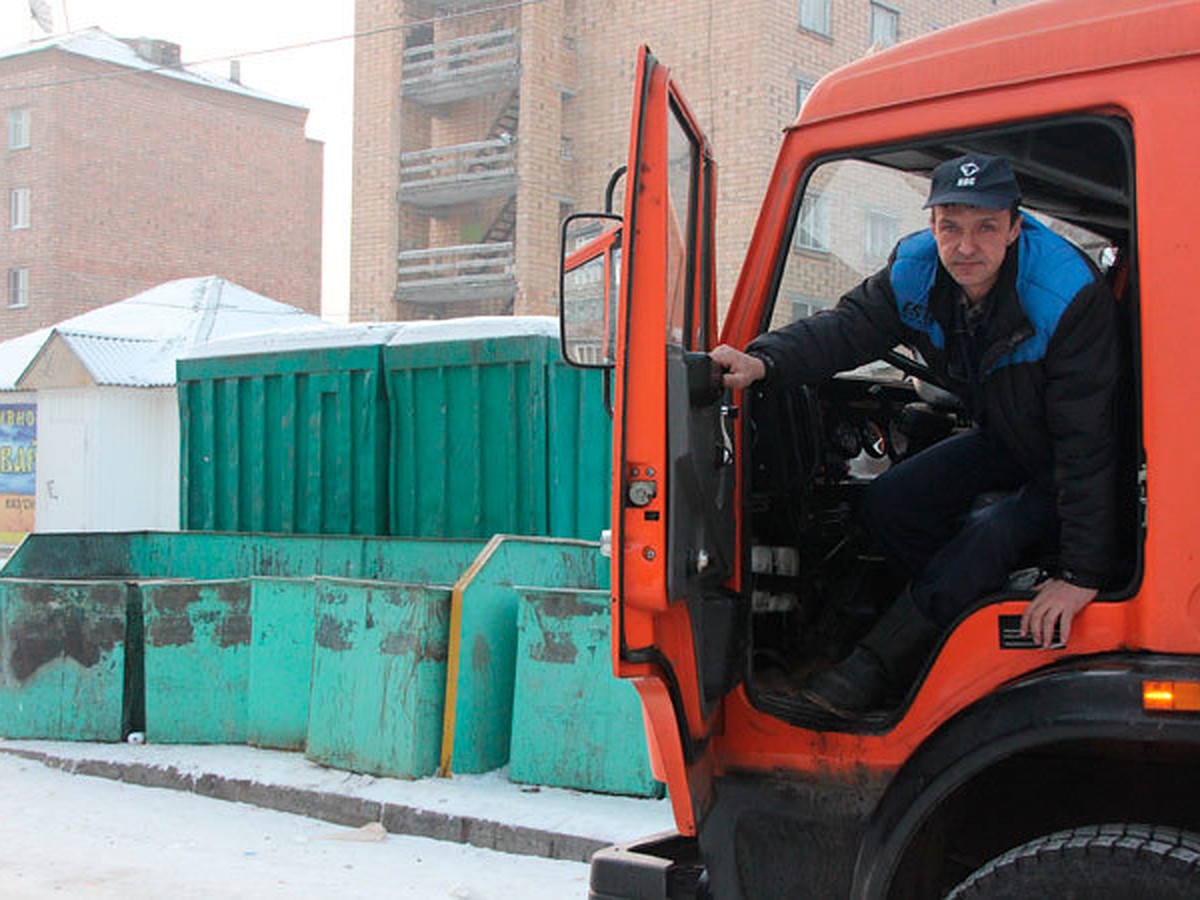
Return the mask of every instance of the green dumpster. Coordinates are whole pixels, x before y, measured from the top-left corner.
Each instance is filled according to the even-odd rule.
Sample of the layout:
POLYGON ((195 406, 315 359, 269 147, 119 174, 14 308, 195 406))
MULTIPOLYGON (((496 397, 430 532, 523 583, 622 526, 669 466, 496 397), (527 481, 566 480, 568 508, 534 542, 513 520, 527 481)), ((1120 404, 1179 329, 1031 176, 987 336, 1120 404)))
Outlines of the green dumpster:
POLYGON ((131 727, 136 711, 134 697, 139 692, 136 649, 140 642, 136 599, 122 581, 0 580, 0 737, 109 741, 120 741, 131 727), (134 665, 126 672, 130 656, 134 665))
MULTIPOLYGON (((118 740, 133 721, 156 742, 246 742, 271 747, 300 748, 308 737, 317 616, 316 583, 321 575, 377 583, 452 584, 484 547, 481 541, 229 534, 136 532, 96 534, 35 534, 28 537, 10 559, 0 583, 0 649, 18 665, 0 674, 0 736, 118 740), (104 641, 120 627, 123 638, 110 649, 104 641), (89 715, 104 720, 104 728, 87 724, 89 715), (98 662, 81 667, 73 654, 98 662), (35 656, 44 662, 33 667, 25 661, 35 656), (22 624, 37 620, 37 630, 22 624)), ((438 693, 432 755, 436 760, 443 700, 438 693)))
POLYGON ((408 535, 487 538, 494 534, 545 535, 596 540, 608 519, 608 481, 611 425, 603 404, 601 373, 576 370, 560 361, 557 319, 546 317, 478 317, 440 322, 407 323, 398 330, 384 349, 391 426, 390 455, 391 533, 408 535))
POLYGON ((387 534, 388 525, 387 457, 388 421, 381 365, 381 347, 397 328, 395 324, 313 328, 206 344, 203 355, 179 360, 177 368, 181 434, 181 527, 188 530, 344 534, 387 534))
POLYGON ((438 762, 445 691, 450 601, 450 589, 422 585, 318 579, 317 590, 317 622, 306 755, 319 763, 349 770, 402 778, 418 778, 434 773, 438 762))
POLYGON ((598 544, 566 539, 495 535, 453 589, 447 694, 442 736, 441 769, 444 773, 477 773, 499 768, 509 760, 517 650, 517 612, 522 590, 516 584, 534 584, 548 588, 597 588, 608 584, 608 561, 600 556, 598 544))
POLYGON ((250 584, 249 579, 218 582, 165 582, 141 585, 144 614, 146 690, 146 737, 154 743, 244 743, 246 739, 246 702, 251 645, 250 584))
POLYGON ((651 774, 640 702, 632 685, 612 675, 610 598, 608 591, 522 588, 518 619, 518 637, 509 774, 512 781, 637 796, 662 796, 663 787, 651 774))

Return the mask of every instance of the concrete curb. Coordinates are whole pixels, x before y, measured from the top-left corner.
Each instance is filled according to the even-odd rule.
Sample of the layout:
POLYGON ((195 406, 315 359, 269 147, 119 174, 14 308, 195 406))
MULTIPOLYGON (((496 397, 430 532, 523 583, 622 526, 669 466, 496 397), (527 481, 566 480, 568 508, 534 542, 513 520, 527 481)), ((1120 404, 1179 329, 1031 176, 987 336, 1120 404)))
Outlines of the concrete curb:
POLYGON ((463 815, 443 813, 400 804, 226 776, 213 773, 186 773, 173 766, 159 766, 140 763, 66 758, 35 750, 0 747, 0 752, 33 761, 69 773, 103 778, 141 786, 165 788, 299 815, 344 826, 355 827, 378 821, 389 833, 424 837, 510 853, 571 861, 588 862, 595 851, 607 845, 605 841, 463 815))

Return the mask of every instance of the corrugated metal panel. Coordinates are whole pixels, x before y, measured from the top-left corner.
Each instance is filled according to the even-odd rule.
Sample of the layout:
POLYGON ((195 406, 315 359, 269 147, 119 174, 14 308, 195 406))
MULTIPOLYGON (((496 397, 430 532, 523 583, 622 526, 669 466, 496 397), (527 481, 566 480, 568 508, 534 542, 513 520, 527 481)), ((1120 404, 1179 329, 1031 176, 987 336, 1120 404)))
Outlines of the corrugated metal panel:
POLYGON ((607 523, 611 423, 603 406, 601 373, 574 370, 559 361, 555 320, 493 318, 395 326, 385 348, 369 342, 389 335, 389 330, 340 329, 280 336, 269 353, 248 354, 243 340, 219 345, 232 355, 180 359, 178 367, 182 443, 182 524, 185 529, 317 533, 394 534, 435 537, 488 537, 496 533, 596 538, 607 523))
POLYGON ((164 353, 161 343, 148 339, 135 339, 86 334, 57 329, 55 333, 67 344, 98 385, 155 386, 169 386, 174 384, 174 356, 164 353))
POLYGON ((181 524, 185 529, 200 530, 343 534, 386 534, 388 525, 387 458, 388 423, 378 344, 210 359, 180 360, 178 367, 181 430, 181 524))
POLYGON ((548 369, 549 534, 556 537, 575 537, 598 541, 602 531, 609 527, 612 444, 612 423, 603 401, 603 371, 570 367, 555 354, 548 369))
POLYGON ((496 533, 545 535, 548 529, 546 405, 546 371, 550 340, 538 335, 433 343, 390 345, 384 351, 392 425, 390 460, 392 533, 417 536, 488 537, 496 533))

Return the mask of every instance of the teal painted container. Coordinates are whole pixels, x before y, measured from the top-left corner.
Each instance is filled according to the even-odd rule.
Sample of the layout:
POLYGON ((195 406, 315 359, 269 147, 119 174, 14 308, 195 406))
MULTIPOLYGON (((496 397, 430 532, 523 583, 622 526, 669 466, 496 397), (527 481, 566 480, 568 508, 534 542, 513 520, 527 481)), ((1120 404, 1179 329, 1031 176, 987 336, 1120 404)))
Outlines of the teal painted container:
POLYGON ((8 738, 36 738, 62 740, 120 741, 131 727, 131 717, 136 711, 131 697, 139 691, 137 666, 127 672, 127 646, 138 643, 136 610, 131 617, 130 605, 136 603, 123 582, 22 581, 7 577, 0 580, 0 736, 8 738))
POLYGON ((278 579, 256 578, 251 581, 251 641, 246 700, 246 743, 260 747, 289 750, 303 750, 307 735, 315 630, 316 585, 313 579, 278 579))
POLYGON ((149 739, 158 743, 244 743, 280 749, 302 750, 306 734, 314 632, 314 585, 311 579, 252 579, 221 582, 151 582, 138 585, 145 611, 145 730, 149 739))
POLYGON ((354 771, 401 778, 418 778, 433 774, 438 764, 446 683, 446 666, 451 590, 420 585, 388 584, 318 579, 316 603, 317 621, 306 755, 317 763, 354 771))
POLYGON ((279 342, 273 352, 241 353, 180 360, 176 366, 181 432, 181 527, 186 530, 328 534, 388 534, 388 412, 381 365, 381 347, 396 327, 354 326, 309 331, 279 342))
MULTIPOLYGON (((306 741, 316 625, 315 576, 385 581, 452 584, 470 565, 484 545, 481 541, 157 532, 126 533, 29 535, 5 568, 5 585, 54 586, 50 576, 67 572, 78 578, 52 590, 82 592, 97 578, 107 590, 129 591, 128 642, 124 648, 128 686, 104 703, 89 700, 89 714, 118 704, 118 726, 90 739, 120 739, 121 715, 158 742, 246 742, 269 747, 298 748, 306 741), (145 662, 140 658, 145 605, 145 662)), ((40 738, 72 737, 40 723, 40 738)), ((18 655, 36 650, 28 637, 20 638, 18 655)), ((39 705, 60 715, 62 706, 39 700, 39 705)), ((1 639, 29 631, 5 627, 1 639)), ((17 698, 34 696, 22 685, 17 698)))
POLYGON ((515 584, 535 584, 550 587, 598 588, 608 584, 608 560, 600 556, 598 544, 563 539, 496 536, 454 587, 446 716, 443 728, 442 769, 459 773, 480 773, 502 766, 509 760, 517 653, 517 612, 521 594, 515 584))
POLYGON ((371 580, 453 583, 485 545, 481 540, 429 540, 362 537, 205 533, 197 532, 31 533, 18 547, 4 569, 4 577, 60 581, 67 572, 72 579, 110 579, 145 580, 183 578, 199 581, 217 581, 251 577, 304 578, 320 575, 371 580))
POLYGON ((146 738, 155 743, 244 743, 247 739, 247 702, 251 648, 251 581, 247 579, 221 582, 174 582, 144 583, 140 587, 144 609, 146 738))
POLYGON ((632 685, 612 675, 609 596, 608 591, 521 589, 518 623, 518 639, 509 773, 512 781, 608 793, 660 797, 664 788, 651 774, 640 703, 632 685))

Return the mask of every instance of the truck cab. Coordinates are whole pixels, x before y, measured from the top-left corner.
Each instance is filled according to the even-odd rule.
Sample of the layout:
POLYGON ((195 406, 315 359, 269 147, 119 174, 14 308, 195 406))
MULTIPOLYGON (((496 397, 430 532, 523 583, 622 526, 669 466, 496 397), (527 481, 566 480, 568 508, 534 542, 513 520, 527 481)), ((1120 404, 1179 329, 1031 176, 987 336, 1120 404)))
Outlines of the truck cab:
POLYGON ((633 683, 642 701, 655 772, 668 786, 678 832, 599 852, 593 862, 591 896, 761 898, 1066 896, 1196 896, 1200 880, 1200 507, 1191 420, 1192 350, 1200 335, 1193 260, 1200 249, 1191 125, 1200 63, 1200 7, 1191 3, 1139 0, 1114 4, 1061 0, 1000 13, 891 48, 832 73, 818 84, 785 134, 745 259, 719 331, 714 272, 716 167, 711 146, 668 68, 642 47, 636 80, 623 210, 564 223, 567 275, 584 263, 598 267, 591 293, 564 282, 563 347, 568 361, 610 368, 613 412, 612 559, 614 672, 633 683), (898 238, 929 226, 923 203, 936 164, 971 151, 1005 156, 1022 184, 1024 211, 1083 248, 1118 298, 1122 356, 1117 415, 1119 535, 1110 581, 1077 618, 1067 643, 1041 648, 1020 635, 1019 618, 1054 559, 1033 554, 1003 588, 967 610, 942 636, 912 688, 894 705, 850 722, 797 701, 782 674, 837 659, 898 588, 855 516, 863 485, 912 453, 969 425, 961 407, 923 363, 899 346, 874 363, 814 385, 726 392, 707 352, 720 342, 744 348, 756 335, 823 307, 882 266, 898 238), (600 235, 582 250, 570 234, 600 235))

